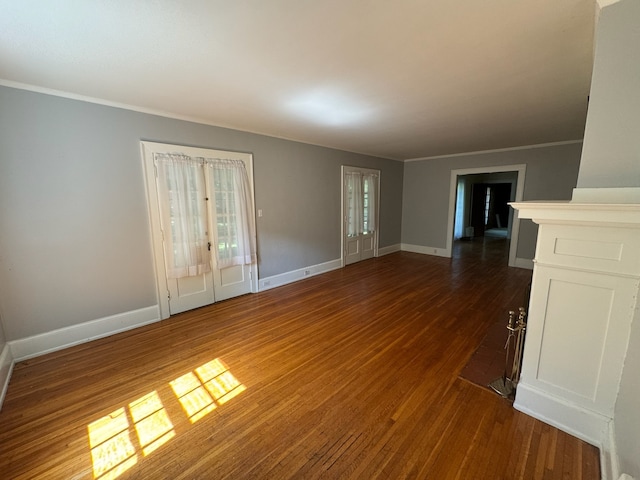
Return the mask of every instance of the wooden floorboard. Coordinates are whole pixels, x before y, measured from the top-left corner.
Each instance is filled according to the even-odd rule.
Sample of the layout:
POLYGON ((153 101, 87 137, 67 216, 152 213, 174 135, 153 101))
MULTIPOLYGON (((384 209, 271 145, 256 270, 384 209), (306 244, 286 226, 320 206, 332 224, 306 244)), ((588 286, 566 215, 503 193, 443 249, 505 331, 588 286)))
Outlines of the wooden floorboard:
POLYGON ((380 478, 493 479, 599 478, 598 449, 514 410, 510 402, 458 376, 493 322, 520 306, 532 272, 508 267, 499 242, 457 244, 453 260, 403 252, 370 260, 277 289, 233 299, 175 316, 165 321, 16 364, 0 416, 0 478, 194 479, 380 478))

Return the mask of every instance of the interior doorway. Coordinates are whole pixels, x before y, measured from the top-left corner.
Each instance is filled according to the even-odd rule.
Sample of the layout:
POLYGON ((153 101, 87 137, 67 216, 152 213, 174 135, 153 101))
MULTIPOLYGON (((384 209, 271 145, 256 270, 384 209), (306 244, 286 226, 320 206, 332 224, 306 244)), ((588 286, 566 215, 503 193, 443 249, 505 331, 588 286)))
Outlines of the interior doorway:
MULTIPOLYGON (((507 204, 513 201, 522 201, 526 165, 508 165, 499 167, 483 167, 471 169, 452 170, 451 177, 447 250, 453 257, 455 242, 491 242, 494 250, 498 243, 508 250, 508 266, 516 266, 516 254, 519 231, 519 220, 513 210, 507 204)), ((458 248, 457 253, 465 250, 458 248)))
POLYGON ((511 237, 512 217, 508 203, 515 200, 515 185, 517 178, 517 172, 506 172, 497 174, 481 174, 458 176, 458 189, 463 191, 456 196, 455 225, 454 240, 479 238, 487 236, 507 239, 511 237))

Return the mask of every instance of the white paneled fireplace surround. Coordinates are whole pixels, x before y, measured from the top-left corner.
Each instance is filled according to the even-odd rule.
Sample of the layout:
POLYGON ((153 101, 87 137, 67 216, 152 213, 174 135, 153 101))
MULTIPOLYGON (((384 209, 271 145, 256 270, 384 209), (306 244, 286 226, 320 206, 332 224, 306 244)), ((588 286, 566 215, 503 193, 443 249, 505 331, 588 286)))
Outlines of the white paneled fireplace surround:
MULTIPOLYGON (((581 192, 576 191, 572 202, 524 202, 512 204, 521 218, 532 219, 539 227, 521 379, 517 391, 514 407, 601 448, 603 479, 632 478, 621 474, 617 461, 614 416, 633 319, 636 314, 640 280, 640 205, 632 203, 590 203, 579 201, 581 192)), ((613 199, 621 189, 604 189, 600 192, 613 199)), ((637 193, 635 188, 626 193, 637 193)))

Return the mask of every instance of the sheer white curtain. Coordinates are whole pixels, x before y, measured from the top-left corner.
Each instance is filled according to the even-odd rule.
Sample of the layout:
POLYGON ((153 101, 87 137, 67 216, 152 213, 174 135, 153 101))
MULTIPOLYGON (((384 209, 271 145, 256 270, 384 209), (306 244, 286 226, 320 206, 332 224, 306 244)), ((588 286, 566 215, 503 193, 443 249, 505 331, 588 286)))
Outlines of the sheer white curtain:
POLYGON ((366 211, 364 217, 364 223, 363 230, 366 232, 372 232, 376 230, 376 217, 377 195, 378 175, 370 173, 366 173, 362 175, 363 181, 363 187, 366 194, 366 211))
POLYGON ((158 184, 160 205, 165 241, 167 245, 165 258, 168 278, 179 278, 198 275, 211 270, 208 242, 205 199, 206 195, 204 173, 201 162, 196 162, 188 156, 173 154, 156 154, 154 159, 158 175, 158 184))
POLYGON ((214 219, 216 223, 214 234, 216 246, 215 251, 218 268, 223 268, 236 265, 251 264, 257 261, 255 237, 255 220, 250 185, 245 165, 241 160, 211 159, 206 159, 205 163, 211 174, 212 190, 215 201, 214 210, 214 219))
POLYGON ((349 236, 353 236, 361 234, 363 230, 363 204, 362 181, 362 175, 358 172, 346 172, 346 189, 348 197, 347 200, 347 233, 349 236))

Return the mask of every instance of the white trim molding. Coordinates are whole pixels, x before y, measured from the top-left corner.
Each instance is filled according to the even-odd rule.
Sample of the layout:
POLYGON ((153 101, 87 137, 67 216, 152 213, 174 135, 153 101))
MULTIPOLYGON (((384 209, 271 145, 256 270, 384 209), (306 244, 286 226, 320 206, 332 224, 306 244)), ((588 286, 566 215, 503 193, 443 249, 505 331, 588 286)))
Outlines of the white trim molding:
POLYGON ((451 257, 451 250, 442 248, 425 246, 402 243, 401 246, 401 250, 404 251, 415 253, 431 255, 442 257, 451 257))
POLYGON ((577 408, 561 399, 520 382, 517 389, 517 397, 513 408, 557 428, 599 448, 600 454, 601 480, 616 480, 620 478, 618 461, 612 420, 604 416, 583 408, 577 408))
POLYGON ((540 148, 546 148, 572 144, 583 143, 582 138, 577 140, 559 141, 540 144, 528 145, 486 150, 465 152, 424 157, 405 159, 404 162, 411 162, 460 157, 474 155, 497 153, 540 148))
POLYGON ((378 250, 378 257, 390 254, 401 251, 402 250, 401 245, 402 244, 396 244, 384 247, 379 247, 378 250))
POLYGON ((31 358, 119 333, 159 321, 160 319, 158 305, 152 306, 118 314, 28 337, 8 342, 13 357, 16 362, 31 358))
POLYGON ((10 345, 6 343, 3 348, 0 354, 0 385, 2 385, 2 388, 0 392, 0 410, 5 398, 14 364, 15 364, 11 351, 10 345))
POLYGON ((624 477, 620 475, 620 469, 615 438, 615 430, 614 423, 613 421, 609 423, 607 435, 605 439, 606 443, 601 446, 600 450, 601 476, 602 480, 616 480, 624 478, 624 477))
POLYGON ((610 419, 605 416, 581 407, 572 404, 559 397, 522 382, 517 385, 517 395, 514 408, 533 417, 600 448, 604 445, 603 441, 607 435, 610 419))
MULTIPOLYGON (((200 124, 218 128, 222 128, 235 131, 240 131, 256 135, 315 146, 335 150, 337 147, 327 144, 303 142, 296 138, 262 132, 257 130, 239 130, 237 126, 218 122, 214 122, 209 119, 196 116, 177 114, 179 113, 150 108, 88 96, 78 94, 66 91, 58 90, 4 79, 0 79, 0 85, 11 88, 84 102, 146 114, 177 120, 200 124)), ((363 155, 371 156, 373 154, 366 152, 339 149, 342 151, 363 155)), ((404 159, 392 157, 383 157, 374 155, 379 158, 384 158, 402 163, 404 159)))
POLYGON ((305 267, 295 270, 259 279, 259 291, 264 291, 289 284, 307 278, 334 270, 342 268, 342 259, 337 259, 330 261, 315 265, 305 267))
MULTIPOLYGON (((446 250, 449 254, 445 256, 451 257, 452 253, 454 232, 457 184, 459 176, 478 174, 486 174, 510 172, 516 172, 517 176, 515 198, 517 202, 521 202, 523 198, 526 170, 526 164, 518 164, 514 165, 506 165, 459 169, 451 170, 448 214, 446 250)), ((516 260, 516 253, 519 236, 520 219, 516 211, 514 213, 511 228, 511 237, 509 243, 509 253, 508 266, 513 267, 517 267, 516 260)))

